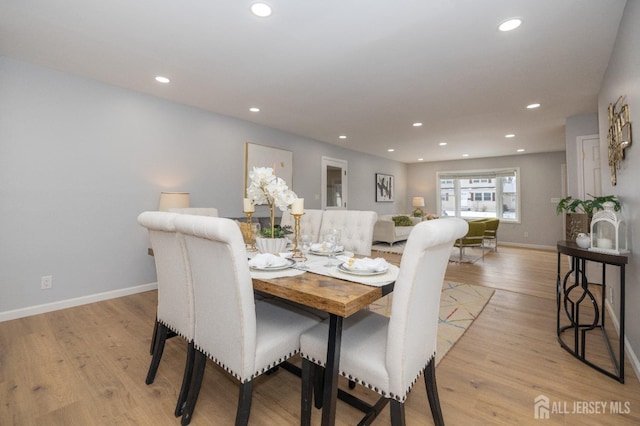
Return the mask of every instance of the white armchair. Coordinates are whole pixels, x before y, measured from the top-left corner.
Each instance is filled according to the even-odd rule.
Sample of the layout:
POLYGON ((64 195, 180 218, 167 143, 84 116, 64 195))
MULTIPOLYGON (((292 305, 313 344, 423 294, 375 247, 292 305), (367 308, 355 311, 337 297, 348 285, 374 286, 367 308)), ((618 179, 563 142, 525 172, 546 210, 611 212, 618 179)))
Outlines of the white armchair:
POLYGON ((173 208, 168 210, 171 212, 183 214, 187 214, 205 216, 217 217, 219 216, 217 208, 201 208, 194 207, 190 208, 173 208))

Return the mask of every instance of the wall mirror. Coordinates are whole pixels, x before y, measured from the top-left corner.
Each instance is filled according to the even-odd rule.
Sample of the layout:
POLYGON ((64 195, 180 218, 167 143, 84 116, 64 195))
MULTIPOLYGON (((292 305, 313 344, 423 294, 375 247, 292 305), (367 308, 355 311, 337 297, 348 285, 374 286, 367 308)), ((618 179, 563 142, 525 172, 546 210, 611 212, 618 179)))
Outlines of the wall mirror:
POLYGON ((323 156, 322 159, 322 186, 321 190, 322 208, 324 210, 347 209, 347 161, 323 156))

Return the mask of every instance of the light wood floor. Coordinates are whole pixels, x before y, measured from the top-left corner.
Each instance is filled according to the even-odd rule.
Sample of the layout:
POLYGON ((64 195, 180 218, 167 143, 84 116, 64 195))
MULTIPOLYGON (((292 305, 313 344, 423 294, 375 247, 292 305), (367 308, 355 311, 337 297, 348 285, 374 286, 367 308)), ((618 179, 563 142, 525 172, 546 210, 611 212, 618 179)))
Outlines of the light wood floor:
MULTIPOLYGON (((584 365, 560 348, 555 337, 555 299, 556 253, 501 246, 499 251, 474 264, 449 264, 447 278, 454 281, 493 287, 496 293, 478 318, 437 367, 437 379, 445 421, 449 425, 510 425, 525 424, 582 425, 640 425, 640 385, 630 365, 626 365, 626 384, 621 384, 584 365), (547 421, 534 420, 534 399, 539 395, 546 395, 556 408, 571 412, 577 402, 607 401, 605 414, 552 413, 547 421), (629 403, 629 414, 610 414, 610 401, 629 403)), ((168 342, 155 383, 147 386, 144 382, 150 358, 148 353, 156 303, 155 291, 12 321, 0 323, 0 425, 178 425, 179 421, 172 414, 180 384, 186 345, 177 338, 168 342)), ((299 378, 281 370, 256 382, 250 424, 255 425, 296 425, 299 421, 299 378)), ((208 365, 192 425, 231 425, 235 415, 237 384, 212 364, 208 365)), ((406 404, 407 425, 432 425, 423 383, 420 379, 406 404)), ((339 402, 337 425, 355 425, 359 412, 339 402)), ((388 407, 373 424, 389 425, 388 407)), ((320 424, 320 413, 315 411, 312 424, 320 424)), ((358 390, 361 396, 373 396, 370 392, 358 390)), ((389 260, 397 260, 398 256, 388 255, 389 260)))

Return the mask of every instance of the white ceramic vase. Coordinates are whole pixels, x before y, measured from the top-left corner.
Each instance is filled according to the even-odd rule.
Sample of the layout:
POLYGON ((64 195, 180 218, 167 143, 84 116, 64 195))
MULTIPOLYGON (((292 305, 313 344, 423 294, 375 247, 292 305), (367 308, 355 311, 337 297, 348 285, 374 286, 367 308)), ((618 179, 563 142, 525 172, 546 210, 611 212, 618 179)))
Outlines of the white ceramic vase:
POLYGON ((284 251, 287 244, 287 238, 272 238, 256 237, 256 247, 260 253, 267 253, 276 254, 284 251))

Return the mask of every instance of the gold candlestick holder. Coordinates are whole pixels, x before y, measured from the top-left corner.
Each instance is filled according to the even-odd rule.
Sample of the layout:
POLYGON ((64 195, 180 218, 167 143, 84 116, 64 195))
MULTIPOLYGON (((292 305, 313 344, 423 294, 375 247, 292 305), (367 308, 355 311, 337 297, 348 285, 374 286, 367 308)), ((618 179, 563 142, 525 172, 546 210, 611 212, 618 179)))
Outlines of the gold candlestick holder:
POLYGON ((252 227, 252 212, 244 212, 247 216, 247 227, 246 231, 248 235, 248 243, 246 244, 247 248, 247 250, 252 251, 257 251, 257 249, 255 245, 255 240, 252 227))
POLYGON ((293 240, 294 246, 292 252, 292 258, 306 259, 303 253, 298 250, 298 239, 300 235, 300 218, 305 213, 299 214, 295 214, 291 213, 294 217, 294 242, 293 240))

